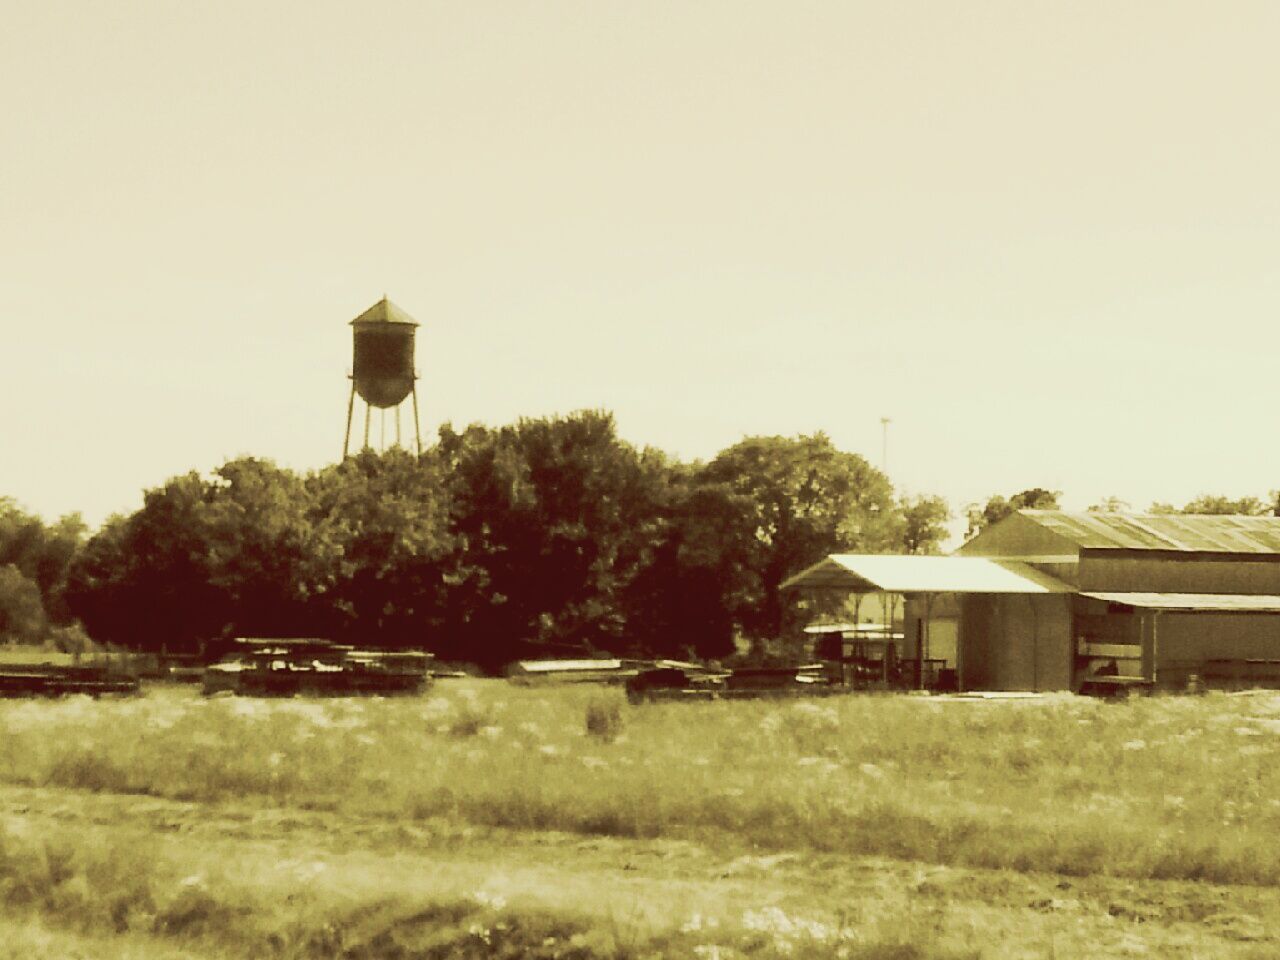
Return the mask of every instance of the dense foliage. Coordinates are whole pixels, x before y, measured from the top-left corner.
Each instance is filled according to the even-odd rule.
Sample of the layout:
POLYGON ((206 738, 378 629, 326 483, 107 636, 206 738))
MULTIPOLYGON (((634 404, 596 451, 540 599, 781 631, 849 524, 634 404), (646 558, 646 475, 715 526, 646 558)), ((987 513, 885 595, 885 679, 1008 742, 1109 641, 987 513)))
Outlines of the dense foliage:
POLYGON ((9 498, 0 498, 0 642, 37 642, 69 625, 73 619, 65 598, 68 569, 74 555, 84 542, 85 526, 78 515, 69 515, 50 525, 23 510, 9 498))
MULTIPOLYGON (((140 511, 110 519, 73 557, 68 553, 49 600, 79 617, 95 640, 147 650, 203 650, 233 636, 321 635, 378 645, 418 647, 494 669, 524 655, 593 653, 722 656, 735 651, 735 640, 772 640, 794 629, 798 614, 777 589, 783 578, 833 551, 929 551, 945 536, 946 505, 936 497, 897 501, 887 478, 858 455, 838 451, 825 435, 747 438, 706 463, 687 464, 619 440, 610 414, 589 411, 499 427, 443 428, 438 443, 418 458, 399 450, 368 452, 304 477, 258 458, 234 459, 207 475, 188 473, 146 492, 140 511)), ((23 617, 22 592, 12 589, 14 620, 23 617)))
MULTIPOLYGON (((524 656, 595 654, 722 657, 746 645, 763 652, 815 614, 816 597, 798 604, 777 589, 784 578, 834 551, 935 553, 948 534, 949 506, 936 495, 896 496, 887 478, 860 456, 838 450, 825 435, 746 438, 705 463, 681 464, 657 450, 636 448, 619 439, 610 414, 588 411, 497 427, 442 428, 438 442, 419 458, 397 449, 378 454, 369 451, 305 476, 253 457, 229 461, 209 474, 187 473, 145 493, 141 510, 111 518, 89 540, 77 515, 49 524, 0 498, 0 642, 83 644, 77 619, 98 642, 154 651, 211 651, 233 636, 323 636, 371 645, 420 648, 495 670, 524 656)), ((970 534, 1023 507, 1055 508, 1059 492, 1035 488, 968 506, 970 534)), ((1270 498, 1199 496, 1180 512, 1268 513, 1270 498)), ((1113 496, 1089 509, 1126 509, 1113 496)))

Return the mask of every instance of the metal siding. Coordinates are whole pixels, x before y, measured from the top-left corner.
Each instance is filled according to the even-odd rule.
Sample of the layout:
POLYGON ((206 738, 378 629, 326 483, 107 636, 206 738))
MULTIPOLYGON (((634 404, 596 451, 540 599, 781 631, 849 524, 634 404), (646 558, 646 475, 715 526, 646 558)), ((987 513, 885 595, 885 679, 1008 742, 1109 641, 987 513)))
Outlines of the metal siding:
POLYGON ((993 634, 995 667, 992 688, 1006 691, 1039 691, 1066 690, 1070 688, 1072 657, 1070 603, 1062 598, 1049 596, 1001 596, 994 599, 996 613, 993 634))
POLYGON ((1280 658, 1280 617, 1259 614, 1243 615, 1170 612, 1161 615, 1159 633, 1159 660, 1201 662, 1208 659, 1280 658))
POLYGON ((960 596, 959 645, 959 665, 962 689, 969 690, 993 689, 995 678, 993 649, 996 626, 995 596, 969 594, 960 596))
POLYGON ((1173 556, 1153 557, 1113 557, 1106 551, 1086 551, 1081 555, 1079 585, 1082 591, 1135 591, 1169 593, 1235 593, 1280 594, 1280 563, 1272 559, 1229 559, 1198 556, 1194 558, 1173 556))
POLYGON ((1184 688, 1191 674, 1203 675, 1206 660, 1280 660, 1280 616, 1264 614, 1227 614, 1166 612, 1159 616, 1157 664, 1161 687, 1184 688))

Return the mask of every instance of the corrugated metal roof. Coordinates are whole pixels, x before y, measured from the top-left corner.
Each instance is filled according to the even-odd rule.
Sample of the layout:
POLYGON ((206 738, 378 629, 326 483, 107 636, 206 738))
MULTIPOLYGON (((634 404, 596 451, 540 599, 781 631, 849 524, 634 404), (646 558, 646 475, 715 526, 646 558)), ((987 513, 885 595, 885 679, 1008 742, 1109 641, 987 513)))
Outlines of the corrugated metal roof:
POLYGON ((1122 549, 1253 554, 1280 554, 1280 517, 1264 516, 1158 514, 1080 513, 1060 511, 1022 510, 1023 516, 1086 549, 1122 549))
POLYGON ((1018 561, 981 557, 834 554, 783 582, 781 588, 839 588, 857 592, 916 593, 946 592, 981 593, 1072 593, 1075 589, 1018 561))
POLYGON ((384 296, 384 297, 357 317, 350 323, 381 322, 407 324, 415 326, 419 325, 411 316, 384 296))
POLYGON ((1142 609, 1175 611, 1226 612, 1280 612, 1280 596, 1270 595, 1145 593, 1109 593, 1087 592, 1083 596, 1142 609))

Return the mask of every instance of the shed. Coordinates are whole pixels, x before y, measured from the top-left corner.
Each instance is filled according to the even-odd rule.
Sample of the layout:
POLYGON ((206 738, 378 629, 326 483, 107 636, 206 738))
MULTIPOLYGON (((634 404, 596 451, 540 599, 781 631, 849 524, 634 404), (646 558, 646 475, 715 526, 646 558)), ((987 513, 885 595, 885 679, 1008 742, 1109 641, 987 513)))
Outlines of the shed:
POLYGON ((961 689, 1010 690, 1078 690, 1092 683, 1140 683, 1169 688, 1185 687, 1193 675, 1214 685, 1280 684, 1280 517, 1104 514, 1022 510, 987 528, 948 557, 833 554, 787 580, 784 589, 901 593, 905 598, 904 658, 923 659, 938 652, 950 657, 961 689))

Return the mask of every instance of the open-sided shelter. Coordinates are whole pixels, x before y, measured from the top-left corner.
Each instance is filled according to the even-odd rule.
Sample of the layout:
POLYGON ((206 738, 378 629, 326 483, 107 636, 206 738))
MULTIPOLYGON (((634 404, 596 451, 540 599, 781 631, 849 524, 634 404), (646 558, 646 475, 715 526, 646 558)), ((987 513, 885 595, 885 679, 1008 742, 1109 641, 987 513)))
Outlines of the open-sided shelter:
POLYGON ((904 660, 938 660, 954 671, 961 690, 1077 690, 1089 683, 1138 683, 1182 689, 1194 675, 1211 684, 1280 683, 1280 517, 1141 515, 1021 510, 982 531, 950 557, 832 555, 784 582, 783 589, 897 593, 905 596, 904 660))

